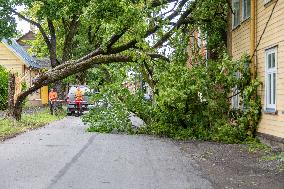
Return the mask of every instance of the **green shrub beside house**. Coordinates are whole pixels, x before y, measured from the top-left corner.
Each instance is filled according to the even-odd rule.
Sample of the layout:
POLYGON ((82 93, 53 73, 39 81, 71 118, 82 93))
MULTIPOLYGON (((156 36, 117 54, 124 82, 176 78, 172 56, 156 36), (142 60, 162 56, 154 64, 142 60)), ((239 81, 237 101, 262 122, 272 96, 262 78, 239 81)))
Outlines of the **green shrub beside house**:
POLYGON ((2 110, 6 109, 7 105, 8 91, 8 72, 5 68, 0 65, 0 110, 2 110))

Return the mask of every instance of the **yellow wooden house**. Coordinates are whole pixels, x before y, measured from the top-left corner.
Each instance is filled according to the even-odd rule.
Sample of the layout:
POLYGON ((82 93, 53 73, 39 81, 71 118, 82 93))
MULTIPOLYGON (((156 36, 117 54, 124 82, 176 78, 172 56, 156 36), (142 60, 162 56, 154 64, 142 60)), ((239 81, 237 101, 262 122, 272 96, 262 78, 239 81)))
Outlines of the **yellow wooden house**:
POLYGON ((277 140, 284 141, 284 0, 231 0, 231 7, 233 12, 229 20, 229 29, 228 44, 230 53, 233 59, 239 59, 244 53, 249 54, 252 58, 252 65, 251 69, 253 74, 260 79, 263 85, 259 88, 258 93, 261 97, 262 101, 262 115, 258 129, 259 134, 277 140))
MULTIPOLYGON (((4 66, 6 69, 14 73, 17 73, 18 77, 22 79, 27 85, 27 87, 31 86, 32 83, 34 78, 40 73, 41 69, 41 67, 34 58, 29 55, 17 42, 15 39, 8 40, 4 39, 0 42, 0 65, 4 66)), ((31 95, 28 98, 28 105, 33 106, 37 106, 44 105, 48 103, 48 91, 47 87, 43 87, 42 89, 35 92, 31 95)))

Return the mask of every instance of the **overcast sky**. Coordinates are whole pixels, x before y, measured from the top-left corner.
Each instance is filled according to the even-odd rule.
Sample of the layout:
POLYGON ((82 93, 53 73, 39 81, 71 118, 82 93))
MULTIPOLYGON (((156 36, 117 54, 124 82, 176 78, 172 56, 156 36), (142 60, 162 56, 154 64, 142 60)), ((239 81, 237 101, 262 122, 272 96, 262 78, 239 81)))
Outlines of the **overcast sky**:
POLYGON ((18 32, 19 31, 23 34, 27 33, 30 29, 30 24, 24 21, 18 21, 17 28, 18 32))
MULTIPOLYGON (((30 29, 30 24, 28 22, 21 20, 18 19, 18 17, 16 17, 17 23, 17 30, 21 32, 23 34, 27 33, 30 29)), ((18 9, 16 10, 20 11, 24 10, 24 7, 20 7, 22 6, 16 8, 18 9)))

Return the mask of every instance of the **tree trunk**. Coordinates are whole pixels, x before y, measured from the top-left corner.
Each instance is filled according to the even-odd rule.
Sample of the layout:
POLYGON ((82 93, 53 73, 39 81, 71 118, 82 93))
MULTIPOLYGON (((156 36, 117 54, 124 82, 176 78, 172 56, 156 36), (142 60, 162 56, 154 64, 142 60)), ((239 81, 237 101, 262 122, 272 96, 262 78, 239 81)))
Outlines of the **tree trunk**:
POLYGON ((14 107, 15 87, 15 74, 11 73, 9 73, 8 91, 8 116, 14 115, 13 114, 14 107))
POLYGON ((43 84, 39 85, 36 85, 31 87, 26 91, 25 91, 18 95, 17 99, 14 102, 13 108, 12 106, 11 109, 11 115, 9 115, 18 121, 21 120, 22 108, 24 100, 28 97, 29 94, 31 94, 42 87, 40 86, 43 86, 43 84))
POLYGON ((17 106, 15 103, 15 106, 13 108, 12 116, 15 120, 20 121, 21 120, 22 108, 22 102, 21 104, 17 104, 17 106))
POLYGON ((57 92, 58 96, 59 101, 60 100, 64 100, 66 97, 65 85, 62 81, 62 80, 55 82, 55 88, 57 92))
POLYGON ((9 74, 8 93, 8 116, 13 118, 18 121, 21 119, 22 110, 22 106, 24 101, 28 95, 35 91, 41 87, 33 87, 29 89, 29 90, 22 93, 17 96, 15 95, 16 89, 16 75, 11 73, 9 74))

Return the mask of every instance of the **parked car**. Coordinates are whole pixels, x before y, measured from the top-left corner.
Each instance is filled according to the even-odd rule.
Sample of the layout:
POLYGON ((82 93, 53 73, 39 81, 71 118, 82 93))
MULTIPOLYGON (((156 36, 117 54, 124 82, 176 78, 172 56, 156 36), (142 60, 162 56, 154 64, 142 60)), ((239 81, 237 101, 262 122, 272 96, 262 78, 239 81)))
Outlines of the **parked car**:
POLYGON ((83 96, 82 108, 82 112, 87 111, 92 107, 92 104, 90 102, 90 97, 92 94, 92 93, 89 87, 85 85, 73 85, 69 87, 69 89, 68 94, 66 99, 67 103, 67 115, 74 115, 77 110, 76 104, 75 102, 76 98, 75 96, 75 92, 78 86, 79 87, 82 92, 83 96))

